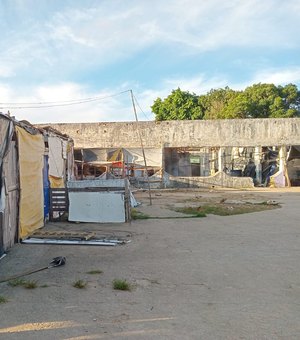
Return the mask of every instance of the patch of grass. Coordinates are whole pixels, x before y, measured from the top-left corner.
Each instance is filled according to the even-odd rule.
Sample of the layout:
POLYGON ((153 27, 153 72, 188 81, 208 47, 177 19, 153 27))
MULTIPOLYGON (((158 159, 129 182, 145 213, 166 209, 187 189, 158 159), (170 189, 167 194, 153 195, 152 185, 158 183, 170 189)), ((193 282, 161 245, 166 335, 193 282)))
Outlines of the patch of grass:
POLYGON ((73 283, 73 287, 80 289, 82 289, 86 288, 87 284, 88 283, 82 280, 78 280, 73 283))
POLYGON ((37 281, 33 281, 27 280, 20 278, 16 279, 15 279, 8 282, 8 285, 12 287, 22 286, 27 289, 32 289, 37 288, 37 281))
POLYGON ((0 296, 0 304, 8 302, 8 301, 4 296, 0 296))
POLYGON ((17 278, 19 279, 10 280, 8 283, 9 286, 14 287, 20 286, 24 286, 24 285, 26 282, 26 280, 21 278, 17 278))
POLYGON ((113 282, 113 289, 117 290, 130 291, 131 291, 131 287, 132 288, 130 284, 125 280, 121 279, 114 279, 113 282))
POLYGON ((178 208, 174 210, 183 213, 190 214, 196 217, 204 217, 209 214, 217 215, 222 216, 226 216, 256 212, 273 209, 276 207, 264 204, 247 204, 231 205, 224 203, 218 203, 211 205, 204 205, 197 207, 190 207, 178 208))
POLYGON ((24 285, 23 283, 24 288, 29 289, 34 289, 38 287, 37 282, 38 281, 25 281, 24 285))
POLYGON ((50 286, 48 284, 44 284, 39 287, 44 288, 46 288, 50 286))
POLYGON ((189 214, 194 216, 197 217, 206 217, 206 212, 199 210, 199 208, 189 207, 185 207, 183 208, 176 208, 175 211, 180 212, 185 214, 189 214))
POLYGON ((101 270, 91 270, 86 273, 88 274, 95 275, 96 274, 100 274, 104 272, 101 270))
POLYGON ((131 217, 133 220, 144 219, 149 219, 150 216, 139 211, 133 208, 132 210, 131 208, 131 217))
POLYGON ((279 206, 279 202, 277 202, 273 200, 267 200, 269 201, 264 201, 260 203, 257 203, 261 205, 274 206, 279 206))

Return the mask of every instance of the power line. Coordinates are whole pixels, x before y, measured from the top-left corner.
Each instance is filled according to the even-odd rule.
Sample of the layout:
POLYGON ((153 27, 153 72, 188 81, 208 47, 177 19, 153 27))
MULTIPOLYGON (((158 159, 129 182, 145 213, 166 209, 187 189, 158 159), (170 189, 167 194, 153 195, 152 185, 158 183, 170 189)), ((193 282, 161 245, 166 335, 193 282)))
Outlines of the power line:
MULTIPOLYGON (((70 106, 88 103, 99 101, 110 98, 118 96, 125 93, 130 93, 132 90, 126 90, 114 94, 101 97, 91 97, 80 99, 67 100, 61 101, 56 101, 34 102, 4 102, 0 103, 0 109, 37 109, 57 107, 61 107, 70 106)), ((140 110, 144 115, 147 120, 150 120, 149 116, 143 111, 135 95, 132 94, 137 105, 140 110)))
POLYGON ((132 94, 137 105, 142 113, 143 113, 147 120, 151 120, 150 119, 142 109, 140 105, 139 106, 139 102, 138 102, 136 97, 133 93, 132 91, 132 94))
POLYGON ((17 103, 0 103, 0 109, 26 109, 45 108, 58 107, 75 105, 92 102, 98 101, 118 96, 122 94, 130 92, 130 90, 126 90, 112 95, 111 95, 100 97, 91 97, 83 99, 71 100, 61 101, 47 102, 17 103))

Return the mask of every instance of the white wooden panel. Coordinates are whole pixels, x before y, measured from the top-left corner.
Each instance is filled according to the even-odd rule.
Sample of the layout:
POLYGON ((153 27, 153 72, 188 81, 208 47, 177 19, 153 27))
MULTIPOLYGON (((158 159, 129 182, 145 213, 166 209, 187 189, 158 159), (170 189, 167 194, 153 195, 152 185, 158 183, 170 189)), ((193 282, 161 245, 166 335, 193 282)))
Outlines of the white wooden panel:
POLYGON ((106 223, 115 222, 125 222, 125 214, 124 197, 122 193, 106 192, 74 192, 70 191, 69 194, 69 221, 90 222, 106 223))

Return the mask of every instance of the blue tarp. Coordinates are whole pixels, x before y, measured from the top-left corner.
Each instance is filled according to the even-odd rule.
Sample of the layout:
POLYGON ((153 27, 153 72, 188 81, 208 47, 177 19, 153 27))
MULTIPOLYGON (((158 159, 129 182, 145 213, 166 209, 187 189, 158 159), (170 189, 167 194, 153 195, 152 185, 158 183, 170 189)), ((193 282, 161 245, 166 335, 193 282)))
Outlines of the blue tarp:
POLYGON ((44 156, 44 160, 43 177, 43 181, 44 199, 44 219, 48 218, 49 217, 50 203, 50 186, 48 174, 49 173, 48 156, 44 156))

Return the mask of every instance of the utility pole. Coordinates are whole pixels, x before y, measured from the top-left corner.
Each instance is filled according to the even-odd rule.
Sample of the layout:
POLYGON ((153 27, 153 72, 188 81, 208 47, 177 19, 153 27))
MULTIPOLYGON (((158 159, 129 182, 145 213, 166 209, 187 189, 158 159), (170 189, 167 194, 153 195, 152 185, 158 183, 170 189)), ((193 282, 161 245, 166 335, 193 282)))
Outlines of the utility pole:
POLYGON ((138 120, 134 98, 132 90, 130 90, 132 103, 133 104, 133 108, 137 125, 137 130, 139 137, 142 150, 143 158, 144 158, 144 162, 146 170, 146 176, 148 184, 149 197, 150 205, 152 205, 152 200, 151 193, 150 182, 148 174, 148 170, 147 163, 146 159, 145 154, 143 143, 140 131, 138 123, 139 123, 138 120))

